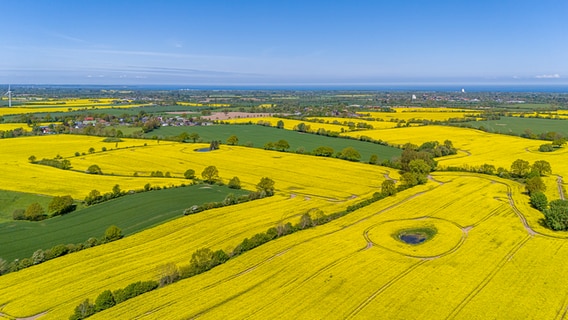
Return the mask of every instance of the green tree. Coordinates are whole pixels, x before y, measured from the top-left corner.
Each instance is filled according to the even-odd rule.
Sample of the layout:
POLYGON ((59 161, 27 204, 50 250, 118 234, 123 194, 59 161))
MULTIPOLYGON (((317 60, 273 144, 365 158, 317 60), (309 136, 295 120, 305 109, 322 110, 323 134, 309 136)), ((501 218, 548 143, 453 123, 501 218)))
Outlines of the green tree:
POLYGON ((57 196, 52 199, 48 206, 48 211, 52 213, 51 214, 52 216, 64 214, 73 211, 75 207, 73 198, 69 195, 65 195, 67 196, 57 196))
POLYGON ((185 142, 188 138, 189 140, 189 134, 185 131, 181 133, 177 136, 177 140, 180 142, 185 142))
POLYGON ((512 163, 510 171, 512 175, 519 177, 525 177, 530 171, 530 166, 529 162, 521 159, 517 159, 512 163))
POLYGON ((526 189, 529 194, 532 194, 536 192, 542 192, 546 191, 546 186, 540 176, 533 176, 535 177, 528 178, 525 183, 526 189))
POLYGON ((479 170, 480 173, 492 175, 493 174, 496 172, 496 169, 494 165, 486 164, 482 164, 479 170))
POLYGON ((119 239, 123 237, 121 229, 114 225, 111 225, 111 226, 107 228, 105 232, 104 239, 107 242, 114 241, 119 239))
POLYGON ((305 213, 301 216, 300 220, 299 225, 298 225, 300 229, 305 229, 314 226, 314 223, 309 213, 305 213))
POLYGON ((26 220, 35 221, 39 221, 45 219, 45 212, 43 208, 39 203, 35 202, 35 203, 30 204, 27 208, 24 214, 24 216, 26 220))
POLYGON ((241 189, 241 184, 240 179, 236 176, 229 181, 228 186, 229 188, 234 189, 241 189))
POLYGON ((166 285, 171 284, 179 280, 181 275, 180 276, 180 271, 179 269, 175 263, 168 263, 166 264, 158 267, 158 271, 160 276, 159 284, 160 288, 166 285))
POLYGON ((266 150, 273 150, 274 148, 274 143, 269 141, 270 142, 266 142, 263 147, 266 150))
POLYGON ((95 311, 98 312, 105 310, 112 307, 116 304, 114 297, 111 291, 109 290, 105 290, 96 298, 95 303, 95 311))
POLYGON ((411 172, 406 172, 401 175, 401 184, 405 187, 410 187, 414 186, 418 184, 418 180, 417 175, 411 172))
POLYGON ((342 159, 348 160, 351 161, 359 161, 361 157, 360 153, 354 148, 352 147, 345 147, 340 153, 339 157, 342 159))
POLYGON ((301 122, 303 123, 299 123, 297 126, 296 125, 294 129, 297 131, 302 132, 307 132, 309 129, 309 125, 308 127, 305 123, 301 122))
POLYGON ((115 197, 119 197, 122 193, 122 192, 119 185, 117 184, 113 186, 112 191, 112 196, 115 197))
POLYGON ((95 148, 91 147, 88 149, 89 154, 90 153, 94 153, 95 152, 95 148))
POLYGON ((94 164, 90 166, 89 166, 86 172, 90 174, 103 174, 101 169, 98 165, 94 164))
POLYGON ((194 179, 195 177, 195 170, 191 169, 189 169, 185 171, 184 176, 187 179, 194 179))
POLYGON ((372 154, 370 157, 369 162, 369 164, 371 164, 375 165, 379 163, 379 159, 377 155, 376 154, 372 154))
POLYGON ((214 166, 208 166, 203 170, 202 174, 201 174, 205 182, 212 184, 218 180, 219 178, 219 173, 216 167, 214 166))
POLYGON ((237 204, 238 203, 238 199, 233 193, 229 193, 225 198, 222 203, 226 206, 229 205, 237 204))
POLYGON ((414 159, 416 160, 411 160, 409 164, 409 171, 415 173, 422 175, 427 175, 431 170, 431 166, 422 159, 414 159))
POLYGON ((538 173, 539 176, 544 176, 550 174, 552 174, 552 171, 550 163, 546 161, 542 160, 538 160, 533 163, 532 167, 532 171, 538 173))
POLYGON ((283 129, 284 128, 284 124, 283 120, 279 120, 277 123, 276 127, 279 129, 283 129))
POLYGON ((86 299, 80 304, 75 308, 74 313, 69 319, 72 320, 77 320, 84 319, 92 315, 96 312, 95 310, 95 306, 91 303, 89 299, 86 299))
POLYGON ((198 274, 208 270, 211 268, 213 257, 213 251, 208 248, 202 248, 195 251, 192 255, 190 262, 190 268, 193 274, 198 274))
POLYGON ((230 145, 238 145, 239 140, 237 136, 235 135, 231 135, 227 140, 227 144, 230 145))
POLYGON ((190 134, 189 134, 188 138, 192 140, 194 144, 197 140, 201 139, 200 138, 199 134, 198 134, 194 132, 190 134))
POLYGON ((277 150, 281 151, 285 151, 289 149, 290 147, 289 143, 285 140, 281 139, 282 140, 278 140, 274 145, 274 148, 277 150))
POLYGON ((32 263, 35 265, 43 262, 47 259, 46 258, 45 252, 41 249, 39 249, 35 251, 32 256, 32 263))
POLYGON ((334 153, 334 149, 330 147, 324 146, 320 146, 315 149, 312 152, 314 155, 319 156, 329 157, 333 155, 334 153))
POLYGON ((102 199, 101 193, 97 190, 92 190, 87 196, 84 200, 87 205, 90 205, 99 201, 102 199))
POLYGON ((546 195, 542 192, 539 191, 532 193, 530 197, 530 202, 533 207, 540 211, 544 211, 547 207, 548 205, 548 201, 546 195))
POLYGON ((543 212, 545 216, 545 225, 549 228, 556 231, 564 230, 568 230, 568 201, 564 200, 554 200, 549 203, 549 207, 544 210, 543 212))
POLYGON ((31 155, 28 159, 29 162, 31 163, 35 163, 37 159, 35 155, 31 155))
POLYGON ((381 185, 381 192, 384 196, 388 196, 395 195, 397 192, 396 185, 395 187, 395 182, 392 180, 386 179, 388 180, 384 180, 381 185))
POLYGON ((263 177, 260 181, 256 186, 258 191, 260 192, 264 192, 265 194, 270 196, 274 194, 275 187, 275 182, 271 179, 267 177, 263 177))

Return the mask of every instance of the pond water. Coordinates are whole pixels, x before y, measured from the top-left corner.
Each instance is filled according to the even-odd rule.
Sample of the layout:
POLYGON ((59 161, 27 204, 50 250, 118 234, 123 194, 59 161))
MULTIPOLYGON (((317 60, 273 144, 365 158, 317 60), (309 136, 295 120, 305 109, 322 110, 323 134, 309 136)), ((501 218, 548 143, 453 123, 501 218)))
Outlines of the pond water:
POLYGON ((399 237, 402 241, 408 244, 420 244, 424 242, 427 238, 428 237, 424 234, 420 233, 407 233, 409 234, 404 234, 399 237))
POLYGON ((209 147, 204 148, 194 149, 194 151, 199 152, 209 152, 211 151, 209 147))

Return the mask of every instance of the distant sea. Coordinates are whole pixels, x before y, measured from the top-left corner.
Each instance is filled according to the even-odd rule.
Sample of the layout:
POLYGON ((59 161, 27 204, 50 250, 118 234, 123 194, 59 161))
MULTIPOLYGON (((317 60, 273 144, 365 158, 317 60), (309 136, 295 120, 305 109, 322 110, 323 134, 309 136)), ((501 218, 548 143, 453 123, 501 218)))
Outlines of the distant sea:
POLYGON ((234 84, 212 85, 213 84, 201 85, 51 85, 47 84, 37 85, 21 85, 21 87, 66 88, 100 89, 129 90, 164 90, 168 91, 179 90, 216 90, 223 91, 227 90, 248 91, 260 90, 291 91, 394 91, 443 92, 461 92, 462 88, 466 92, 521 92, 550 93, 568 93, 568 84, 461 84, 457 83, 455 84, 343 84, 234 84))

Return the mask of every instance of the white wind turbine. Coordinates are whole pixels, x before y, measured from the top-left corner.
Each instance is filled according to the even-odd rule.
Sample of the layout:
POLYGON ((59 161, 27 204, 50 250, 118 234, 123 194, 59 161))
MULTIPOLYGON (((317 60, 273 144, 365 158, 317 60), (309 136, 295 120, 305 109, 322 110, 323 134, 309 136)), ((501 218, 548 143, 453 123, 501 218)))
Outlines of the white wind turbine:
POLYGON ((9 107, 13 106, 12 105, 12 93, 10 85, 9 86, 8 90, 5 94, 3 94, 8 96, 9 107))

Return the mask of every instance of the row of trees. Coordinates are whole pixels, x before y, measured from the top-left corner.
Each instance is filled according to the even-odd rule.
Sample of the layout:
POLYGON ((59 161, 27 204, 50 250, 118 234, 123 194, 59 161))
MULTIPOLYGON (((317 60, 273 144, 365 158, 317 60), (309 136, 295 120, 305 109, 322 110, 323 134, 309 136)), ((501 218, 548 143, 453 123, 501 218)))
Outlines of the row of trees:
MULTIPOLYGON (((160 278, 159 282, 152 281, 146 282, 137 282, 126 287, 113 292, 106 290, 99 295, 93 304, 87 299, 75 308, 75 311, 70 320, 83 319, 95 313, 109 308, 125 300, 120 298, 123 291, 134 293, 125 295, 129 298, 173 283, 205 272, 231 259, 270 241, 290 234, 326 223, 388 196, 396 194, 395 182, 391 180, 385 180, 382 185, 381 192, 374 193, 373 198, 362 201, 344 211, 329 215, 317 208, 310 209, 302 215, 296 225, 290 222, 282 223, 270 228, 265 232, 258 233, 251 237, 247 237, 232 250, 228 252, 221 250, 214 251, 209 248, 201 248, 192 253, 189 264, 179 267, 172 262, 159 267, 160 278), (143 289, 134 290, 139 287, 143 289)), ((265 177, 256 185, 259 192, 274 189, 274 181, 265 177)))
POLYGON ((45 210, 39 203, 35 202, 31 204, 25 209, 18 209, 14 210, 13 215, 13 220, 19 220, 40 221, 53 216, 62 215, 73 211, 76 209, 76 205, 73 199, 69 194, 65 196, 56 196, 52 199, 48 205, 48 211, 46 212, 45 210))
POLYGON ((11 272, 14 272, 64 255, 102 244, 117 240, 123 237, 121 229, 113 225, 106 229, 104 234, 100 239, 94 238, 90 238, 86 241, 84 243, 63 245, 63 244, 56 245, 49 249, 45 250, 40 249, 36 250, 30 258, 16 259, 10 263, 0 258, 0 275, 11 272))

